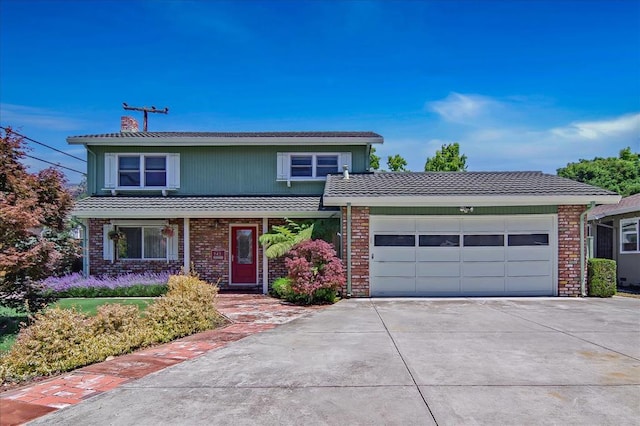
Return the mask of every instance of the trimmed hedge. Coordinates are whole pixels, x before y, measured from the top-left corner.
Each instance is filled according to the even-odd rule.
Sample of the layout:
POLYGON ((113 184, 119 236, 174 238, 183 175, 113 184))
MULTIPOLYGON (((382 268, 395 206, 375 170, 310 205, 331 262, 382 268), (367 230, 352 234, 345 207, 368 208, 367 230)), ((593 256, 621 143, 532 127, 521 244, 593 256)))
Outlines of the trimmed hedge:
POLYGON ((588 284, 588 295, 595 297, 610 297, 616 294, 616 286, 617 282, 616 273, 616 261, 608 259, 593 258, 588 260, 588 276, 587 280, 588 284))
POLYGON ((169 277, 168 293, 149 306, 142 316, 135 305, 105 304, 100 307, 96 316, 91 317, 72 309, 51 308, 35 315, 32 324, 19 332, 16 342, 8 352, 0 357, 0 381, 18 382, 33 377, 59 373, 104 360, 109 356, 124 354, 141 347, 166 342, 180 337, 214 328, 227 322, 216 310, 217 287, 192 276, 179 275, 169 277))

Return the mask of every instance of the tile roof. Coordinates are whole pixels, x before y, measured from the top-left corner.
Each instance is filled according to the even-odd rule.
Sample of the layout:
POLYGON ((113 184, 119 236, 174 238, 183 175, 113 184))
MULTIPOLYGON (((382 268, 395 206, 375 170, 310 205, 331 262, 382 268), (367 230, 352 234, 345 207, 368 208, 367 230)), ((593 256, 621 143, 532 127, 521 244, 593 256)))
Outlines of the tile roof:
POLYGON ((187 196, 166 197, 94 196, 77 201, 72 214, 81 217, 96 217, 92 214, 99 211, 103 213, 103 217, 115 212, 151 212, 155 215, 160 215, 164 212, 185 216, 196 215, 200 217, 222 213, 230 214, 237 213, 249 214, 254 213, 298 213, 331 212, 336 208, 324 207, 320 196, 213 196, 209 197, 187 196))
POLYGON ((325 198, 332 197, 381 197, 408 196, 458 196, 563 195, 607 196, 616 194, 610 191, 564 178, 539 172, 397 172, 379 172, 381 173, 351 174, 349 179, 344 179, 340 173, 328 176, 324 194, 325 198))
POLYGON ((594 207, 588 214, 588 219, 593 220, 615 215, 633 212, 640 212, 640 193, 620 199, 622 200, 617 204, 602 205, 594 207))
POLYGON ((291 131, 287 132, 119 132, 100 134, 72 136, 68 139, 79 138, 182 138, 180 137, 189 138, 304 138, 308 137, 321 138, 382 138, 382 136, 374 132, 368 131, 291 131))

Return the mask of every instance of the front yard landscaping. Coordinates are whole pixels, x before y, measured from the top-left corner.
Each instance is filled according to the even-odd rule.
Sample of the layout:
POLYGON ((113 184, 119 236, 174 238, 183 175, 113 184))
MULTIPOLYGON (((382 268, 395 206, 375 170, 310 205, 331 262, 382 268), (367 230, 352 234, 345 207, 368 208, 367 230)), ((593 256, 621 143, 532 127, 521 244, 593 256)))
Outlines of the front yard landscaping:
MULTIPOLYGON (((195 333, 219 327, 228 321, 216 311, 217 287, 189 275, 174 275, 169 278, 167 295, 157 298, 122 298, 62 299, 43 311, 34 315, 28 327, 22 328, 12 345, 11 337, 2 340, 8 350, 0 356, 0 382, 19 382, 36 377, 56 374, 104 360, 108 357, 127 353, 139 348, 166 342, 195 333)), ((17 325, 28 318, 7 310, 3 314, 3 330, 15 332, 17 325)))

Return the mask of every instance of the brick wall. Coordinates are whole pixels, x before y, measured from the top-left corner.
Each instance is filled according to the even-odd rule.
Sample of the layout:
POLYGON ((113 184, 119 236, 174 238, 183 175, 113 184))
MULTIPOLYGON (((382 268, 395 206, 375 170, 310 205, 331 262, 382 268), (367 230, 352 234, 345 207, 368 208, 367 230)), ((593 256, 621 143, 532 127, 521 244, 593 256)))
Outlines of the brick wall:
POLYGON ((587 207, 571 205, 567 206, 562 205, 558 207, 558 295, 576 297, 580 295, 580 215, 587 207))
MULTIPOLYGON (((351 220, 352 224, 351 237, 351 274, 352 290, 351 295, 354 297, 369 297, 370 293, 369 280, 369 207, 352 207, 351 212, 351 220)), ((342 259, 346 275, 347 261, 347 222, 346 207, 342 208, 343 225, 342 229, 343 253, 342 259)), ((346 295, 346 285, 341 291, 346 295)))
MULTIPOLYGON (((268 269, 269 273, 268 278, 268 284, 270 289, 274 280, 278 278, 287 276, 287 270, 284 261, 284 257, 273 259, 268 259, 268 269)), ((286 223, 284 219, 268 219, 268 228, 267 232, 270 231, 272 226, 277 225, 283 225, 286 223)))
POLYGON ((112 276, 128 273, 161 272, 178 272, 183 265, 183 256, 184 238, 183 221, 177 219, 168 221, 173 225, 178 225, 179 242, 178 245, 178 260, 152 260, 116 259, 113 261, 103 259, 103 225, 110 224, 110 219, 89 219, 89 266, 91 275, 112 276))
MULTIPOLYGON (((257 225, 258 236, 262 234, 262 219, 218 219, 208 218, 204 219, 190 219, 190 234, 191 262, 201 278, 209 282, 215 283, 219 282, 219 286, 223 288, 229 286, 230 272, 230 225, 257 225), (224 251, 224 259, 212 259, 212 251, 224 251)), ((256 240, 258 247, 258 254, 256 259, 258 263, 258 285, 262 286, 262 248, 256 240)))

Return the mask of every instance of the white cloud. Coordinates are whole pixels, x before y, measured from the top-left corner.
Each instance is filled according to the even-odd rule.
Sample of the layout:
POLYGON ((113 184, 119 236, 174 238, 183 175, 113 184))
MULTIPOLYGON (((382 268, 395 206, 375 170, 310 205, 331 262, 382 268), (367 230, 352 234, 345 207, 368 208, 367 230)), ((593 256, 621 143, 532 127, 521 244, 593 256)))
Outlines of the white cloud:
POLYGON ((463 94, 452 92, 445 99, 437 101, 429 102, 426 105, 427 109, 436 113, 447 121, 455 123, 468 123, 487 114, 493 109, 499 106, 499 103, 491 98, 479 95, 469 94, 463 94))
POLYGON ((607 137, 614 137, 627 134, 632 137, 635 133, 636 140, 640 135, 640 113, 628 114, 615 118, 596 121, 584 122, 576 122, 563 127, 551 129, 551 133, 561 138, 572 139, 588 139, 592 140, 607 137))
POLYGON ((77 130, 88 124, 82 120, 73 118, 61 112, 53 111, 43 108, 21 105, 2 103, 0 105, 0 117, 2 117, 2 126, 11 126, 19 130, 20 127, 33 127, 51 130, 68 131, 77 130))
POLYGON ((534 96, 511 96, 503 98, 496 98, 475 94, 453 93, 443 99, 426 103, 428 109, 438 114, 438 119, 427 127, 428 137, 420 141, 404 139, 398 144, 391 134, 386 139, 386 150, 400 152, 408 161, 411 170, 419 171, 423 169, 425 159, 446 143, 459 142, 463 153, 468 156, 467 164, 470 170, 539 170, 549 173, 555 173, 556 169, 584 158, 617 156, 620 149, 630 146, 636 152, 640 152, 640 111, 587 121, 573 120, 567 117, 567 111, 555 106, 551 100, 534 96))

